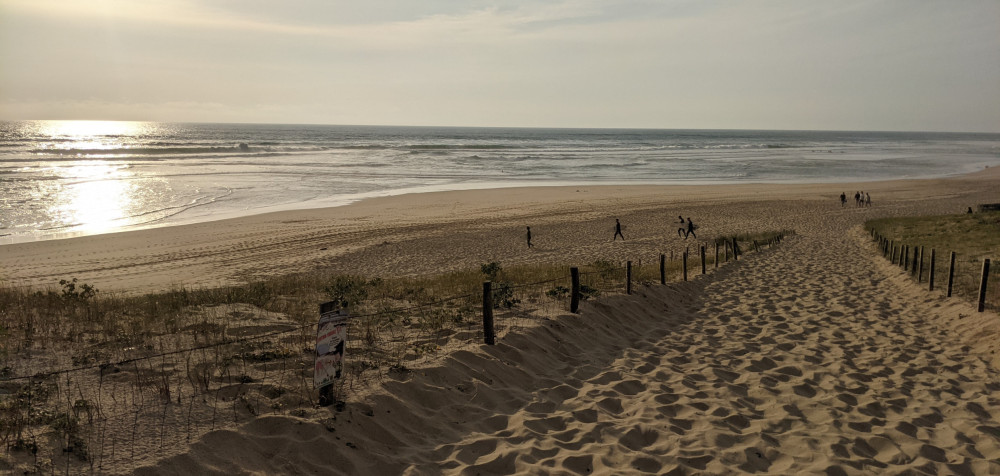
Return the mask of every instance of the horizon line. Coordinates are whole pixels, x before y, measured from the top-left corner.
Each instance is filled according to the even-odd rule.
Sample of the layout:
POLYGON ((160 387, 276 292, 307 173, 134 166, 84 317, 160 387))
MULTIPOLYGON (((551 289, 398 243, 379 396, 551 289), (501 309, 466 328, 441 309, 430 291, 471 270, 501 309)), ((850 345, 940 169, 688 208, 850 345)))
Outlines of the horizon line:
POLYGON ((234 122, 212 121, 172 121, 150 120, 116 119, 6 119, 0 118, 0 122, 69 122, 73 121, 82 122, 144 122, 170 124, 259 125, 284 126, 360 127, 430 128, 473 129, 525 129, 548 130, 633 130, 656 131, 735 131, 758 132, 854 132, 877 133, 922 133, 945 134, 974 134, 993 135, 1000 134, 1000 130, 992 131, 964 131, 954 130, 950 131, 920 130, 862 129, 830 129, 730 128, 690 127, 686 128, 670 127, 649 127, 573 126, 494 126, 472 125, 417 125, 395 124, 353 124, 331 123, 289 122, 234 122))

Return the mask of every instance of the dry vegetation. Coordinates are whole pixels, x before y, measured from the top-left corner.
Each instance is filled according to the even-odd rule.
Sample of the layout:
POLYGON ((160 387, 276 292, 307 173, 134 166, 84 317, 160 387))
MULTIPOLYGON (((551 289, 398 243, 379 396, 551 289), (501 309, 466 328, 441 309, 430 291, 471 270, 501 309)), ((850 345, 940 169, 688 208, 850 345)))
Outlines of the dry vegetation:
POLYGON ((1000 254, 1000 212, 981 212, 951 215, 890 218, 871 220, 865 224, 866 229, 875 231, 893 242, 893 246, 907 245, 911 250, 923 247, 926 271, 930 269, 930 258, 932 249, 935 255, 936 287, 940 289, 946 288, 951 252, 955 252, 956 260, 954 274, 954 295, 973 301, 978 299, 984 259, 990 259, 991 263, 986 303, 988 308, 997 309, 1000 305, 1000 263, 996 262, 1000 254))
MULTIPOLYGON (((336 394, 342 400, 392 373, 405 373, 453 345, 482 341, 480 312, 483 280, 492 280, 498 338, 528 322, 567 311, 569 300, 569 264, 543 264, 505 268, 498 263, 487 263, 476 269, 420 278, 386 279, 315 272, 274 277, 241 285, 209 289, 183 289, 138 296, 102 291, 70 277, 47 289, 26 289, 0 285, 0 404, 0 470, 36 472, 108 472, 136 466, 180 450, 203 432, 269 413, 308 417, 318 415, 312 377, 318 305, 333 300, 352 310, 344 376, 337 384, 336 394)), ((599 261, 580 268, 583 299, 624 291, 624 263, 599 261)), ((752 252, 755 240, 762 245, 780 233, 720 238, 720 262, 732 257, 726 244, 737 238, 742 252, 752 252)), ((639 284, 659 282, 659 263, 633 263, 633 281, 639 284)), ((667 262, 667 280, 680 280, 682 259, 667 262)), ((700 274, 701 258, 695 251, 688 262, 690 275, 700 274)), ((714 249, 706 249, 707 268, 714 268, 714 249)))

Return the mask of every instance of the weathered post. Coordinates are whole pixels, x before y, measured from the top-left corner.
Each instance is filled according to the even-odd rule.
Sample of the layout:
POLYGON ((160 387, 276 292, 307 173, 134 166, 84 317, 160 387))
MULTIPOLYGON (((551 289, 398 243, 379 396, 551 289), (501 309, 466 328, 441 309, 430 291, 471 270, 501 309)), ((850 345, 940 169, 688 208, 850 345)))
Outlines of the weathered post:
POLYGON ((923 260, 922 251, 922 247, 914 247, 913 262, 911 269, 911 274, 919 279, 918 271, 922 273, 922 266, 923 260))
POLYGON ((485 344, 490 345, 495 345, 495 331, 494 326, 493 303, 492 288, 491 281, 485 281, 483 284, 483 298, 482 302, 483 310, 483 318, 484 340, 485 344))
POLYGON ((935 262, 936 255, 935 253, 935 249, 932 249, 931 251, 929 267, 929 291, 933 291, 934 289, 935 262))
POLYGON ((627 260, 626 267, 626 293, 630 295, 632 292, 632 262, 627 260))
POLYGON ((904 253, 903 267, 904 271, 908 271, 909 267, 909 262, 910 258, 909 255, 910 249, 909 245, 905 245, 904 248, 904 253))
POLYGON ((665 254, 660 254, 659 273, 660 271, 660 282, 662 286, 666 284, 665 260, 665 254))
POLYGON ((978 304, 978 311, 982 313, 985 309, 985 301, 988 282, 988 278, 990 265, 990 258, 985 258, 983 264, 981 282, 979 293, 978 304))
POLYGON ((684 250, 683 257, 683 280, 686 281, 688 280, 688 266, 687 268, 688 260, 688 252, 684 250))
POLYGON ((570 313, 579 313, 580 291, 580 282, 579 269, 576 267, 571 267, 571 290, 570 313))
POLYGON ((918 275, 918 283, 922 281, 924 270, 925 253, 924 246, 920 246, 920 255, 918 275))
POLYGON ((701 272, 703 275, 707 273, 706 268, 706 252, 705 247, 703 244, 700 248, 701 258, 701 272))
POLYGON ((759 253, 760 251, 760 249, 757 240, 753 240, 754 250, 754 251, 759 253))
POLYGON ((950 258, 949 273, 947 289, 947 296, 950 297, 952 296, 954 276, 955 272, 955 266, 956 254, 953 250, 950 254, 950 258))
POLYGON ((734 261, 738 261, 740 252, 738 247, 738 243, 735 237, 734 237, 732 241, 734 261))
POLYGON ((717 239, 715 242, 715 260, 714 267, 718 269, 719 263, 719 244, 717 239))

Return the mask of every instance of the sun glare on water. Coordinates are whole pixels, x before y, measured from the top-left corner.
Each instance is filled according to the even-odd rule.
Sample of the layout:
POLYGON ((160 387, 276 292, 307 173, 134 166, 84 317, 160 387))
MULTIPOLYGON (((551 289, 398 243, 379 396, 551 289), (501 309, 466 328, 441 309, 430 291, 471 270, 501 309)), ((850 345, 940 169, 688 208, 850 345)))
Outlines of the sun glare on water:
POLYGON ((129 179, 131 175, 122 164, 105 164, 98 161, 78 162, 71 167, 62 167, 54 172, 65 177, 68 181, 59 192, 51 207, 50 213, 74 232, 97 233, 111 231, 120 226, 129 217, 128 210, 135 194, 134 187, 129 179))
MULTIPOLYGON (((85 159, 50 163, 50 175, 62 178, 59 189, 49 196, 51 215, 69 231, 89 234, 107 232, 128 224, 130 216, 129 212, 140 193, 128 164, 120 161, 103 159, 85 159)), ((39 125, 39 132, 51 138, 53 148, 74 150, 119 149, 128 145, 134 136, 142 133, 148 124, 139 122, 101 121, 45 121, 39 125)))
POLYGON ((113 137, 129 136, 137 134, 146 127, 146 123, 141 122, 121 121, 65 120, 67 121, 42 121, 39 132, 54 138, 58 137, 88 140, 95 138, 108 136, 113 137))

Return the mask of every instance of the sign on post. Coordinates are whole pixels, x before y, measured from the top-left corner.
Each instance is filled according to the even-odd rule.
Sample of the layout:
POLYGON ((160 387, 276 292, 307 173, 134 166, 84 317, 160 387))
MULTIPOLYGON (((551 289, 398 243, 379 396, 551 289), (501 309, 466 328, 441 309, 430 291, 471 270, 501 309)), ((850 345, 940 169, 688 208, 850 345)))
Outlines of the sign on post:
POLYGON ((317 355, 315 361, 314 382, 315 388, 324 389, 333 384, 335 380, 341 377, 347 334, 347 324, 348 314, 346 309, 335 309, 336 302, 328 302, 320 305, 321 316, 318 324, 316 346, 317 355))

